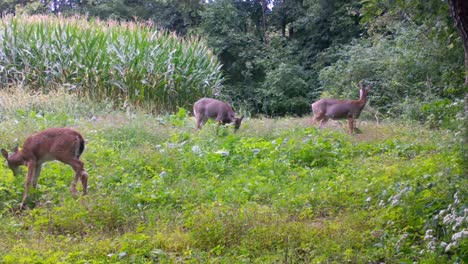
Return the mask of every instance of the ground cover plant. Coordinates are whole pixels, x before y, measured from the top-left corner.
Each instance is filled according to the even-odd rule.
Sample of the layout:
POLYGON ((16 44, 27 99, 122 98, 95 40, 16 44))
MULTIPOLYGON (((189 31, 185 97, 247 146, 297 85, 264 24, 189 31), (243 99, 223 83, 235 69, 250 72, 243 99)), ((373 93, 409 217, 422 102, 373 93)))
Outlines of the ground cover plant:
POLYGON ((357 124, 363 133, 351 137, 333 121, 326 129, 319 130, 309 126, 307 118, 246 119, 238 132, 233 134, 231 128, 223 129, 216 135, 216 124, 208 123, 199 133, 195 129, 195 121, 183 107, 177 113, 157 116, 143 112, 115 109, 105 102, 95 103, 60 90, 49 95, 40 93, 32 94, 17 90, 0 91, 0 146, 12 148, 29 134, 47 127, 60 126, 72 127, 81 131, 87 142, 82 158, 89 175, 89 195, 73 199, 68 189, 73 173, 69 167, 57 162, 47 163, 43 168, 37 189, 32 191, 25 211, 16 211, 24 189, 24 176, 15 178, 3 162, 0 169, 0 263, 295 263, 464 263, 467 256, 467 181, 460 140, 451 131, 430 129, 417 124, 403 124, 393 121, 380 122, 362 121, 357 124))

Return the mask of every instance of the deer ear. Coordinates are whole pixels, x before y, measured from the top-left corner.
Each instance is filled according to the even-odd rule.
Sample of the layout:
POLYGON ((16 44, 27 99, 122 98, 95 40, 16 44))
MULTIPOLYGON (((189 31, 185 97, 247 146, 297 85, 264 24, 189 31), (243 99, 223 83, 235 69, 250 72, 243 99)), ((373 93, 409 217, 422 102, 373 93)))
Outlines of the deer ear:
POLYGON ((364 88, 361 80, 359 83, 359 88, 362 89, 364 88))
POLYGON ((4 159, 8 159, 8 153, 5 149, 1 149, 1 151, 2 155, 6 158, 4 159))

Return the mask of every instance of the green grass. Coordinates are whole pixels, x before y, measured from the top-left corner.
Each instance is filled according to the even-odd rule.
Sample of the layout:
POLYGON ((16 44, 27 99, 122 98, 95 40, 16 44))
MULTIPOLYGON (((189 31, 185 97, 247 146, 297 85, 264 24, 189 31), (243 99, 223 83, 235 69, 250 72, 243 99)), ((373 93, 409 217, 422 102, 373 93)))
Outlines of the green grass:
POLYGON ((162 116, 115 110, 103 103, 99 105, 62 92, 50 96, 1 90, 0 101, 3 105, 0 128, 0 146, 12 147, 31 133, 47 127, 60 126, 74 127, 83 133, 87 146, 82 157, 89 175, 89 194, 73 200, 68 188, 73 178, 71 167, 55 162, 47 163, 42 171, 38 188, 32 192, 27 209, 19 213, 16 209, 22 197, 25 175, 15 178, 4 164, 0 167, 0 263, 311 263, 449 263, 466 261, 467 241, 454 237, 467 229, 466 212, 467 179, 459 142, 450 131, 430 130, 417 124, 406 125, 391 121, 378 124, 365 120, 358 124, 363 133, 351 137, 332 123, 322 131, 309 126, 307 118, 261 119, 247 119, 235 135, 231 128, 222 129, 216 137, 215 124, 209 123, 198 133, 194 120, 182 108, 177 114, 162 116))

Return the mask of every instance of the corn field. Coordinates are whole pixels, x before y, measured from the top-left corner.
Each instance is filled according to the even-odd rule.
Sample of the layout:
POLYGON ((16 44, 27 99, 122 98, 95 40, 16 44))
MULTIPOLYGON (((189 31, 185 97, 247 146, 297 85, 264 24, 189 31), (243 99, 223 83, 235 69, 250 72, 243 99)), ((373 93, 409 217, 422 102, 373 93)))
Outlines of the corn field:
POLYGON ((82 96, 87 96, 95 100, 112 99, 117 105, 132 104, 144 107, 156 112, 174 111, 178 106, 188 107, 199 97, 208 96, 220 90, 222 83, 221 66, 219 62, 202 41, 196 38, 182 39, 170 33, 159 31, 149 23, 130 23, 73 17, 69 18, 50 16, 10 16, 0 19, 0 87, 19 86, 28 89, 46 91, 59 87, 63 87, 82 96))

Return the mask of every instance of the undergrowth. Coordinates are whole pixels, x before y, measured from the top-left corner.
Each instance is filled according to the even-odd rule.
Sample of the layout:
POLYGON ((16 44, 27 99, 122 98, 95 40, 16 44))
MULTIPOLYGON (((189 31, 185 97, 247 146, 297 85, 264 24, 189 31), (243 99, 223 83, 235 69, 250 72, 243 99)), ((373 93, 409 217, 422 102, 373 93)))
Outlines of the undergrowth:
MULTIPOLYGON (((359 123, 362 134, 350 137, 344 130, 327 128, 319 130, 308 125, 306 119, 247 119, 236 134, 229 128, 221 128, 217 136, 215 124, 209 123, 200 131, 195 131, 193 118, 183 108, 176 114, 157 117, 140 112, 115 110, 106 106, 79 100, 68 94, 42 95, 46 100, 28 101, 30 94, 13 93, 23 103, 1 108, 0 146, 12 148, 16 143, 22 143, 27 135, 46 127, 61 126, 73 127, 82 132, 86 140, 86 147, 82 157, 89 175, 89 194, 73 200, 68 188, 73 178, 71 167, 51 161, 44 165, 37 189, 32 191, 27 210, 19 212, 17 208, 22 195, 25 176, 15 178, 4 163, 0 168, 0 261, 7 263, 322 263, 464 263, 467 256, 467 181, 461 146, 449 130, 429 130, 419 125, 402 125, 395 122, 359 123)), ((0 101, 5 106, 12 92, 1 91, 0 101)))

